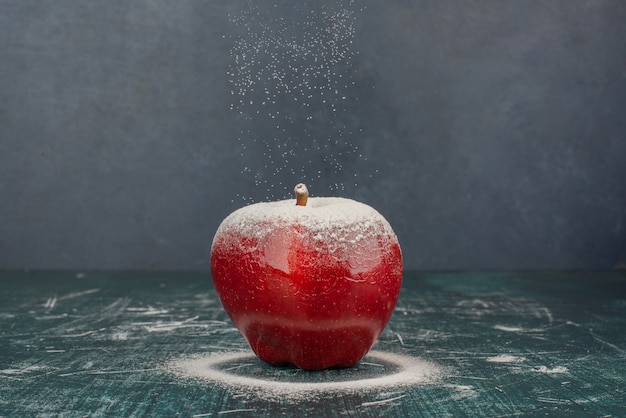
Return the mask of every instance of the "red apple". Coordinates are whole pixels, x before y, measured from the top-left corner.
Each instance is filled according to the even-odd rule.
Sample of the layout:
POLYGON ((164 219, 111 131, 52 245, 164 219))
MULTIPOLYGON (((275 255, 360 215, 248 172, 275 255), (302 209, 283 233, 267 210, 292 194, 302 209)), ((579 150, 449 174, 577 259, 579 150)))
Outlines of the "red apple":
POLYGON ((370 206, 345 198, 309 198, 305 185, 299 184, 296 188, 296 199, 252 204, 235 211, 221 223, 214 238, 211 251, 211 270, 216 291, 227 313, 260 359, 277 366, 292 364, 303 369, 318 370, 333 367, 351 367, 366 355, 381 333, 392 315, 400 290, 402 278, 402 254, 396 235, 384 217, 370 206))

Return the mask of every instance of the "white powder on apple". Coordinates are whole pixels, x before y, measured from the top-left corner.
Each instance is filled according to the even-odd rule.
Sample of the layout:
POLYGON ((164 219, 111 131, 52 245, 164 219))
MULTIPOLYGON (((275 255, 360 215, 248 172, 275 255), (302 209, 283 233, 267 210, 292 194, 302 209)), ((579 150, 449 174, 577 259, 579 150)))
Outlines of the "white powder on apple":
POLYGON ((381 214, 370 206, 347 198, 330 197, 309 198, 306 206, 297 206, 294 199, 271 202, 265 202, 248 205, 233 212, 223 221, 215 235, 216 238, 223 233, 237 231, 241 236, 262 238, 268 235, 272 230, 297 225, 307 231, 314 240, 327 243, 333 243, 338 247, 353 245, 359 243, 364 237, 371 236, 397 243, 397 238, 391 226, 381 214))

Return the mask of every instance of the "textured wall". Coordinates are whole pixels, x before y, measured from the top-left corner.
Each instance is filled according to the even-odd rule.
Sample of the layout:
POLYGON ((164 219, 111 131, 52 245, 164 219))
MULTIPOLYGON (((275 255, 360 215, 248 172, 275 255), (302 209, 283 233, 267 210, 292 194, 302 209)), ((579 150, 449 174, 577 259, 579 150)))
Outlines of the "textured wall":
POLYGON ((387 217, 399 236, 408 269, 612 268, 626 261, 626 4, 620 0, 570 1, 292 1, 58 1, 0 0, 0 268, 156 269, 208 269, 209 247, 217 225, 229 212, 251 201, 288 197, 295 182, 306 180, 313 195, 342 195, 368 202, 387 217))

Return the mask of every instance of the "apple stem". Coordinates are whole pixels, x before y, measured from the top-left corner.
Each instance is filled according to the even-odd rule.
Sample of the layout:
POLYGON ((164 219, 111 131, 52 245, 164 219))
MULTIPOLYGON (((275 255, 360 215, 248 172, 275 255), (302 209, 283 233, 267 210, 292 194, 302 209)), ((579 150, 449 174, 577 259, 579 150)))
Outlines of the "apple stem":
POLYGON ((309 194, 306 185, 302 183, 300 183, 295 186, 294 190, 296 197, 296 205, 299 206, 306 206, 309 194))

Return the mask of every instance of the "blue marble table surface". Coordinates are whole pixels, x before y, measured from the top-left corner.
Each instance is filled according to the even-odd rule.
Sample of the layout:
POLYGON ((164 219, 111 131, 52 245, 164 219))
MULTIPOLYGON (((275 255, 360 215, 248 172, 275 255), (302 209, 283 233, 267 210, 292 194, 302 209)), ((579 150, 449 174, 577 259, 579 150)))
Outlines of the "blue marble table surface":
POLYGON ((626 416, 626 272, 407 272, 395 314, 371 353, 355 368, 314 372, 268 366, 254 356, 221 307, 208 273, 182 272, 114 272, 0 271, 0 417, 166 416, 197 417, 239 417, 314 416, 328 417, 517 416, 626 416))

